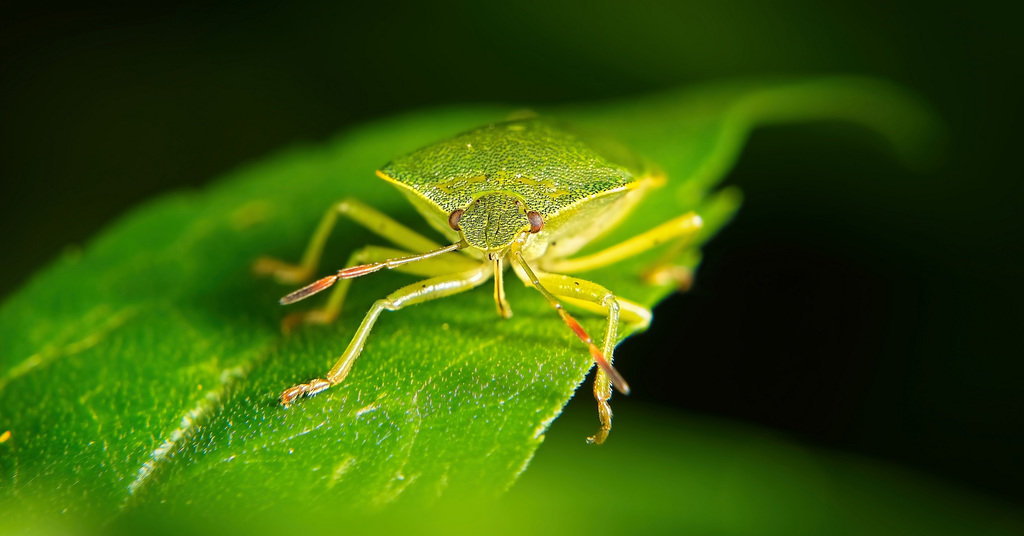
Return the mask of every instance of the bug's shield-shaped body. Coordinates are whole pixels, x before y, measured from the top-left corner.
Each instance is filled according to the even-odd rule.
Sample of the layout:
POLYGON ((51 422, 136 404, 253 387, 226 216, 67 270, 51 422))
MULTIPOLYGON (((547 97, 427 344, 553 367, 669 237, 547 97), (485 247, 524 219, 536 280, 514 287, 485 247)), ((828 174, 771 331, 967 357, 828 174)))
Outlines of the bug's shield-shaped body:
POLYGON ((589 441, 603 443, 611 427, 611 386, 627 394, 628 386, 611 364, 620 319, 641 328, 651 321, 649 309, 616 296, 599 284, 554 272, 586 271, 622 260, 670 240, 683 241, 694 235, 701 225, 700 217, 690 213, 597 253, 573 259, 567 257, 622 220, 645 192, 660 181, 600 151, 578 137, 537 118, 489 125, 426 147, 392 161, 376 173, 399 188, 430 224, 447 238, 450 245, 442 246, 353 199, 343 201, 329 211, 310 243, 301 265, 290 265, 271 259, 260 259, 256 272, 273 274, 281 281, 307 280, 315 268, 326 239, 338 214, 348 216, 406 251, 369 246, 354 253, 347 267, 288 295, 280 302, 290 304, 336 284, 335 293, 326 307, 286 319, 285 326, 303 322, 328 322, 336 318, 351 279, 387 268, 431 277, 378 300, 367 314, 348 347, 325 378, 288 388, 280 397, 285 406, 300 396, 316 394, 342 381, 360 353, 379 313, 468 290, 494 278, 498 314, 506 317, 512 315, 504 294, 503 273, 508 265, 523 282, 537 289, 585 344, 599 367, 594 386, 602 429, 589 441), (559 298, 607 316, 603 348, 599 348, 587 333, 562 306, 559 298))
POLYGON ((426 147, 394 160, 383 167, 377 174, 396 185, 432 226, 453 241, 459 240, 459 235, 448 225, 448 217, 453 211, 472 206, 477 198, 487 205, 475 227, 467 212, 459 223, 471 245, 489 252, 505 249, 528 224, 525 213, 535 210, 544 218, 544 231, 527 239, 523 254, 529 261, 544 256, 554 258, 568 256, 619 221, 640 195, 625 195, 645 184, 635 171, 613 162, 577 137, 540 119, 528 119, 483 127, 426 147))

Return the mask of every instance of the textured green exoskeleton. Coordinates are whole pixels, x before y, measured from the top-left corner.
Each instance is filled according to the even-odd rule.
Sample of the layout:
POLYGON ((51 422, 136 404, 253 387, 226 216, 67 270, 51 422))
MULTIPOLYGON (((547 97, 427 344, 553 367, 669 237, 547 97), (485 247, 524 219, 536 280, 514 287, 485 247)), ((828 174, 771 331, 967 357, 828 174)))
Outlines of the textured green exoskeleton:
MULTIPOLYGON (((387 268, 429 277, 377 301, 366 316, 346 350, 325 377, 289 388, 281 396, 281 403, 287 406, 300 396, 316 394, 344 380, 380 313, 475 288, 493 277, 498 315, 512 316, 504 294, 503 274, 508 265, 524 283, 537 289, 588 348, 598 366, 594 387, 602 427, 589 441, 603 443, 611 428, 611 386, 626 394, 630 388, 611 364, 620 319, 643 329, 652 317, 647 308, 619 297, 596 283, 562 274, 602 267, 669 241, 684 242, 693 237, 703 223, 695 213, 686 214, 621 243, 585 257, 569 257, 623 219, 647 191, 663 182, 660 175, 602 153, 576 136, 535 117, 486 126, 421 149, 386 164, 376 175, 396 186, 449 244, 442 246, 352 198, 331 207, 311 241, 300 264, 294 265, 271 259, 259 259, 255 270, 291 284, 310 278, 338 214, 345 215, 402 248, 396 249, 368 246, 352 254, 347 267, 282 298, 281 304, 293 303, 338 283, 325 308, 286 317, 286 330, 298 322, 330 322, 336 318, 352 278, 387 268), (560 299, 608 316, 601 349, 562 306, 560 299)), ((680 274, 666 265, 663 273, 680 274)))

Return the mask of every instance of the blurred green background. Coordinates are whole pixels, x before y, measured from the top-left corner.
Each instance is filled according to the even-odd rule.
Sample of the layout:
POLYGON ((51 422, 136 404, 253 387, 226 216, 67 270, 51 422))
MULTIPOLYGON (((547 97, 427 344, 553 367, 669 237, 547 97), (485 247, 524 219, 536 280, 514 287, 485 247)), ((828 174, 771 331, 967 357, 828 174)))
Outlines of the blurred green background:
MULTIPOLYGON (((635 394, 615 403, 627 413, 651 407, 741 421, 777 430, 804 443, 889 461, 1010 503, 1024 502, 1024 396, 1019 393, 1024 369, 1016 330, 1021 326, 1020 225, 1013 213, 1021 201, 1020 170, 1009 158, 1021 101, 1010 78, 1024 59, 1014 20, 994 3, 951 4, 864 0, 640 2, 564 2, 501 5, 485 2, 168 5, 126 3, 62 10, 10 5, 0 8, 0 241, 0 296, 6 296, 62 250, 79 245, 136 203, 168 190, 196 187, 235 167, 289 145, 320 141, 359 121, 407 110, 453 103, 496 102, 538 106, 631 96, 715 79, 772 75, 849 73, 879 76, 917 91, 948 123, 950 141, 942 162, 923 172, 902 169, 877 139, 857 129, 833 125, 774 127, 756 132, 728 181, 747 193, 740 217, 709 245, 694 289, 659 306, 651 332, 625 342, 616 359, 635 394)), ((576 400, 568 411, 591 416, 589 402, 576 400)))

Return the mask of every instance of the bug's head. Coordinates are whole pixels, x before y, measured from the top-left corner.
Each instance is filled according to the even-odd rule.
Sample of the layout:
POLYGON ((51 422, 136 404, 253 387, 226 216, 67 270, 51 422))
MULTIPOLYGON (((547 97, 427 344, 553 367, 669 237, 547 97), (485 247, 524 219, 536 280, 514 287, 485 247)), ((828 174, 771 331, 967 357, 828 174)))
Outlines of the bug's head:
POLYGON ((539 232, 543 226, 543 219, 539 213, 529 210, 522 199, 514 195, 493 192, 483 194, 476 198, 466 207, 453 211, 449 217, 449 225, 460 233, 470 246, 488 252, 500 251, 509 247, 519 235, 526 231, 534 233, 539 232))

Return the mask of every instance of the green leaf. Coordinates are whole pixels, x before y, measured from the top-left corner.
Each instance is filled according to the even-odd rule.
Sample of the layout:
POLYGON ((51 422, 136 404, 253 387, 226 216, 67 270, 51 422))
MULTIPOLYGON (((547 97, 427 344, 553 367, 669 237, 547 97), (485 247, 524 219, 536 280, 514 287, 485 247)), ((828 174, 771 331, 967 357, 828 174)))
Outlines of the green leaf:
MULTIPOLYGON (((347 196, 357 197, 416 229, 426 227, 392 187, 375 178, 372 171, 393 157, 467 129, 505 118, 513 109, 501 107, 457 107, 410 114, 365 125, 320 146, 294 148, 228 175, 203 192, 168 195, 132 211, 80 251, 71 252, 35 277, 0 308, 0 433, 11 432, 0 446, 0 512, 44 517, 61 511, 74 518, 110 520, 138 510, 258 510, 312 502, 347 509, 380 507, 397 500, 426 505, 443 495, 495 496, 508 489, 531 460, 545 433, 591 368, 590 356, 535 291, 510 283, 507 295, 516 315, 506 322, 496 318, 491 292, 479 290, 383 315, 345 383, 285 410, 276 401, 283 388, 322 374, 344 348, 370 303, 412 279, 397 273, 373 274, 354 283, 339 323, 280 336, 278 297, 291 289, 249 275, 253 260, 262 255, 296 260, 326 207, 347 196)), ((923 161, 938 129, 930 115, 906 93, 880 82, 853 78, 725 83, 623 102, 540 110, 584 127, 602 131, 654 161, 668 173, 671 183, 596 247, 628 237, 693 208, 706 218, 705 241, 728 220, 740 201, 736 190, 713 191, 735 159, 751 127, 786 121, 844 120, 876 130, 912 165, 923 161)), ((651 306, 673 289, 643 285, 638 275, 656 252, 586 275, 623 296, 651 306)), ((381 241, 350 222, 341 222, 329 243, 321 271, 340 266, 355 247, 381 241)), ((602 318, 586 317, 587 330, 601 333, 602 318)))

